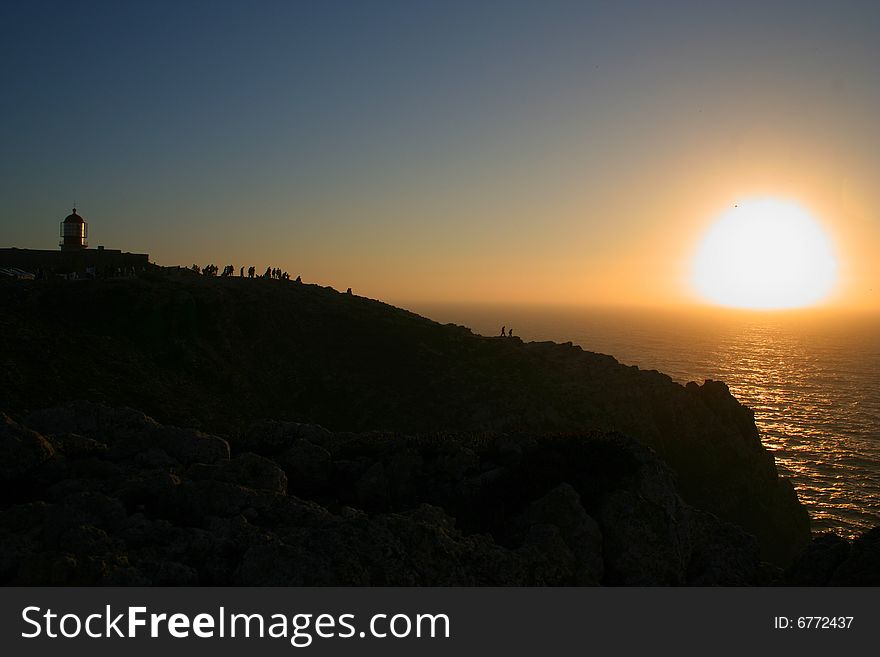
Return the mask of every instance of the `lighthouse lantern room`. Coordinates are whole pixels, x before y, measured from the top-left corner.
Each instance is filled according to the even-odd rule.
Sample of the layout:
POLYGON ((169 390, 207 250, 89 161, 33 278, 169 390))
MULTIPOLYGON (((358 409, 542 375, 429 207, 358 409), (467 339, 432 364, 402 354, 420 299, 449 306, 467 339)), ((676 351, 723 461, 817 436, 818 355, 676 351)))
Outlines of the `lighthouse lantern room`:
POLYGON ((61 224, 60 237, 61 235, 60 246, 62 251, 69 250, 79 250, 87 248, 88 226, 86 221, 77 212, 74 207, 71 214, 67 216, 61 224))

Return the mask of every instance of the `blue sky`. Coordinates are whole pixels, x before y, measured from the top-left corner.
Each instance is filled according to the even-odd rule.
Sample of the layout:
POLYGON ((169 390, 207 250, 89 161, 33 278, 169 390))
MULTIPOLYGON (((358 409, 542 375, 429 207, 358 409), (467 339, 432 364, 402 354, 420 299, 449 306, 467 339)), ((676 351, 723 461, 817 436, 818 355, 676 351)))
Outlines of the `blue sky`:
MULTIPOLYGON (((611 261, 637 264, 669 230, 686 243, 710 210, 755 190, 794 194, 834 215, 845 243, 877 239, 872 183, 880 147, 875 118, 880 107, 880 7, 877 3, 417 2, 5 2, 0 9, 0 198, 0 243, 22 247, 53 248, 59 223, 75 200, 90 223, 92 244, 148 252, 161 264, 274 264, 344 288, 353 284, 376 296, 452 298, 443 280, 459 289, 471 279, 473 299, 505 297, 513 286, 527 299, 583 300, 597 295, 596 279, 611 261), (842 184, 855 199, 844 211, 836 191, 842 184), (689 193, 681 181, 694 179, 689 193)), ((635 299, 659 294, 634 276, 627 293, 635 299)), ((663 285, 673 286, 683 253, 671 257, 663 285)))

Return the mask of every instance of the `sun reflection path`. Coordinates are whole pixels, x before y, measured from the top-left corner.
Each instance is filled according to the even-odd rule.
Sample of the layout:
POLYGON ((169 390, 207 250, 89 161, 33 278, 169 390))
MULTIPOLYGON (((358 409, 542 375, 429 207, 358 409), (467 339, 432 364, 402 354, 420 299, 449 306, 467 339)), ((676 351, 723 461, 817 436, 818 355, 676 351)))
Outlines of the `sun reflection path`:
POLYGON ((757 323, 726 338, 715 352, 716 360, 714 370, 708 378, 718 378, 727 382, 732 393, 744 404, 753 409, 763 442, 774 454, 780 473, 791 478, 801 500, 810 510, 814 531, 833 530, 853 536, 879 520, 880 462, 876 437, 878 409, 874 408, 845 362, 821 356, 815 345, 772 324, 757 323), (876 440, 865 439, 873 434, 876 440))

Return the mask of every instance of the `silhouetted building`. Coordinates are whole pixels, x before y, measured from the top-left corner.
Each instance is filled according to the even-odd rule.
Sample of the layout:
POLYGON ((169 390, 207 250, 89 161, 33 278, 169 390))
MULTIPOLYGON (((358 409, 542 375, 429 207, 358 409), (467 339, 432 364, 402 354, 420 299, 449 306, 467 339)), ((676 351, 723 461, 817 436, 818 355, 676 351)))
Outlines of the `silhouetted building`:
POLYGON ((72 213, 66 217, 62 223, 60 232, 61 238, 60 244, 62 251, 75 250, 81 250, 87 248, 88 225, 84 218, 77 214, 76 208, 73 208, 72 213))
POLYGON ((7 248, 0 248, 0 268, 20 269, 32 273, 54 274, 85 273, 90 271, 97 275, 112 275, 144 270, 149 264, 149 254, 123 252, 115 249, 106 249, 102 246, 92 249, 87 248, 88 226, 84 218, 73 209, 72 213, 65 218, 61 224, 60 250, 46 250, 7 248))

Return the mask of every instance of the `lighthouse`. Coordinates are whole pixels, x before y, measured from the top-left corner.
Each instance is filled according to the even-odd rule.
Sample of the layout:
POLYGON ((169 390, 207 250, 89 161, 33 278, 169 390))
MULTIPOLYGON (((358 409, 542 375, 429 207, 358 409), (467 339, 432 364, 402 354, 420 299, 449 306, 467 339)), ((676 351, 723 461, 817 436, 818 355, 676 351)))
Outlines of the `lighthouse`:
POLYGON ((65 218, 61 225, 60 233, 61 239, 59 243, 62 251, 82 250, 87 248, 88 227, 86 221, 77 212, 74 207, 72 213, 65 218))

